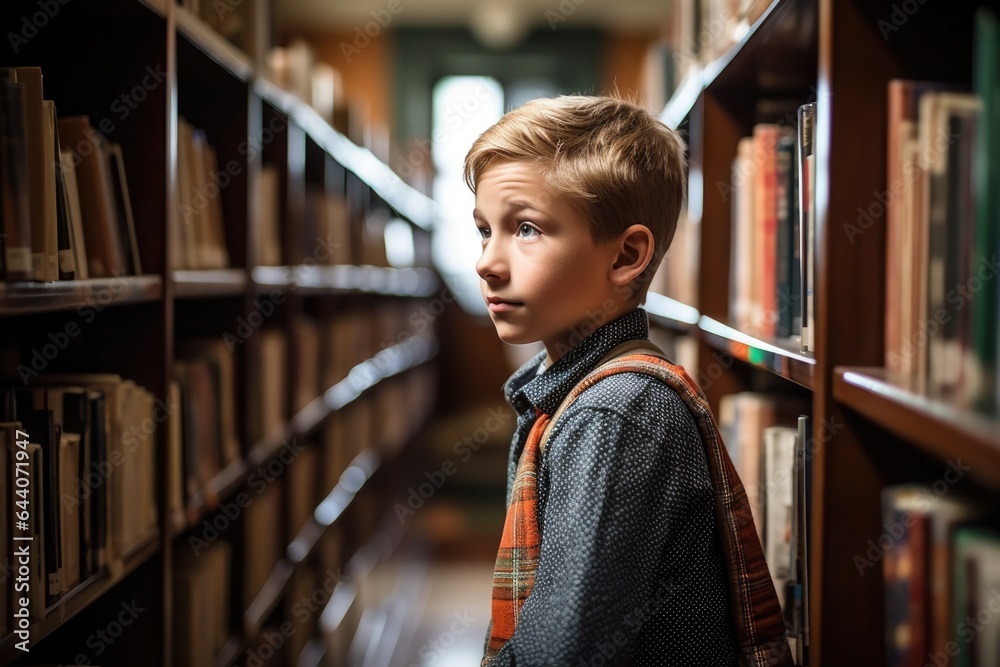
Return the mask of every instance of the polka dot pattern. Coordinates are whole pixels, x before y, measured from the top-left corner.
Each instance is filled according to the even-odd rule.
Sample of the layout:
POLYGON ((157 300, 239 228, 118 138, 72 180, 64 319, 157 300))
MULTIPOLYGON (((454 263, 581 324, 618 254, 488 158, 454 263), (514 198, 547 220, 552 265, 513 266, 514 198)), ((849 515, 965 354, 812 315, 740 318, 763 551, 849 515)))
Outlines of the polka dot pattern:
MULTIPOLYGON (((522 609, 516 632, 489 664, 532 666, 737 666, 736 636, 730 620, 723 551, 715 533, 712 488, 705 453, 695 421, 681 397, 664 382, 641 373, 611 374, 583 392, 553 427, 540 463, 538 483, 542 548, 534 586, 522 609)), ((517 462, 538 408, 551 415, 571 389, 614 347, 627 340, 649 337, 646 311, 638 308, 599 328, 540 374, 544 350, 526 363, 503 385, 504 396, 519 416, 509 455, 506 499, 509 504, 517 462)))

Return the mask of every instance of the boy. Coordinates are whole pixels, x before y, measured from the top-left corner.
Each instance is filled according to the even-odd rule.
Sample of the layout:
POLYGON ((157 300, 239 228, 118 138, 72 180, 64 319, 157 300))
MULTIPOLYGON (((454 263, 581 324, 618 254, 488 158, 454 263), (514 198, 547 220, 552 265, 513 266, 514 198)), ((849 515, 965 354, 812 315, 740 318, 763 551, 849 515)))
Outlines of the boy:
POLYGON ((465 160, 465 179, 476 196, 474 218, 484 246, 476 268, 492 320, 502 341, 515 344, 543 341, 545 349, 514 373, 502 390, 519 417, 508 460, 507 519, 494 573, 493 610, 482 665, 575 667, 579 665, 791 665, 780 612, 738 477, 723 457, 707 404, 683 369, 658 361, 692 388, 691 396, 655 376, 637 372, 619 372, 582 381, 612 349, 648 338, 648 319, 642 307, 650 279, 673 238, 685 192, 686 168, 683 140, 644 110, 614 98, 567 96, 532 101, 509 113, 476 140, 465 160), (574 399, 560 415, 553 415, 575 386, 574 399))

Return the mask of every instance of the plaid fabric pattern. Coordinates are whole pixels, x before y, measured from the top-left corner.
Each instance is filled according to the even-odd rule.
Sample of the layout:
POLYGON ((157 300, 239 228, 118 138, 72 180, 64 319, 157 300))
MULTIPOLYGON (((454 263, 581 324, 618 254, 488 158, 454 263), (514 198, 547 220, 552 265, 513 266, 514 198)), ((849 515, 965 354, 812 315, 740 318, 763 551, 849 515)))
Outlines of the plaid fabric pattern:
POLYGON ((485 667, 514 632, 521 607, 531 591, 541 543, 537 520, 537 462, 547 434, 547 428, 578 395, 598 381, 614 373, 637 372, 657 377, 673 388, 683 399, 696 421, 705 449, 715 496, 716 527, 725 556, 733 621, 740 650, 740 666, 745 667, 789 667, 793 666, 779 603, 752 517, 745 489, 727 452, 705 395, 684 368, 658 356, 639 353, 613 359, 600 365, 575 386, 553 418, 536 409, 537 417, 518 463, 513 490, 496 563, 493 582, 491 635, 481 667, 485 667))
POLYGON ((536 409, 537 419, 533 425, 519 459, 511 499, 506 516, 493 577, 491 634, 482 665, 486 665, 514 633, 521 607, 532 589, 541 547, 541 538, 538 526, 537 468, 540 451, 540 441, 550 416, 536 409))

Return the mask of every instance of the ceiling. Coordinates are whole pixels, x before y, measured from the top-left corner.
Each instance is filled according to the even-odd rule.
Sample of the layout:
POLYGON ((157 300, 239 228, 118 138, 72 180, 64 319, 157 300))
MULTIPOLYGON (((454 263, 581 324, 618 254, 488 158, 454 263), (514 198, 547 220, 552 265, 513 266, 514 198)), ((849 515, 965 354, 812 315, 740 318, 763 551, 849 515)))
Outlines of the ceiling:
POLYGON ((280 29, 284 31, 307 30, 312 31, 353 29, 381 17, 385 26, 448 26, 509 23, 525 28, 545 26, 555 29, 562 27, 599 27, 615 29, 649 29, 666 24, 673 0, 275 0, 275 13, 280 29))

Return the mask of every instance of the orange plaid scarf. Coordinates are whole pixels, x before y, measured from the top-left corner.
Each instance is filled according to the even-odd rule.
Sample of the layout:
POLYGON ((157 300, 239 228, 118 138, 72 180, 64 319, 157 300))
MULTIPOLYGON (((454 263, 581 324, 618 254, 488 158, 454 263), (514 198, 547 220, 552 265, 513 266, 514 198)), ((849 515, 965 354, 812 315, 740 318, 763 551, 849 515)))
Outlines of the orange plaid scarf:
POLYGON ((682 366, 673 364, 648 340, 628 341, 614 349, 571 391, 552 417, 535 408, 537 416, 519 459, 496 562, 493 581, 491 633, 481 667, 485 667, 515 632, 521 608, 532 589, 541 547, 541 538, 537 521, 537 465, 551 426, 579 394, 594 383, 614 373, 639 372, 658 377, 678 392, 696 420, 706 453, 715 497, 716 529, 725 555, 731 613, 739 646, 741 667, 789 667, 793 664, 778 600, 752 517, 745 489, 727 452, 704 393, 682 366), (641 347, 648 349, 649 353, 621 355, 641 347))

